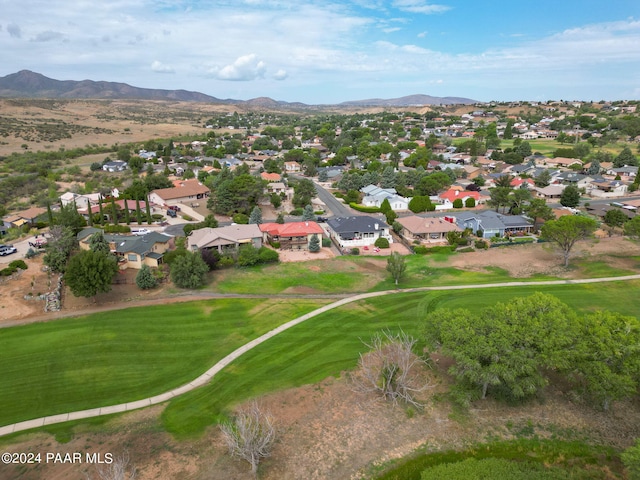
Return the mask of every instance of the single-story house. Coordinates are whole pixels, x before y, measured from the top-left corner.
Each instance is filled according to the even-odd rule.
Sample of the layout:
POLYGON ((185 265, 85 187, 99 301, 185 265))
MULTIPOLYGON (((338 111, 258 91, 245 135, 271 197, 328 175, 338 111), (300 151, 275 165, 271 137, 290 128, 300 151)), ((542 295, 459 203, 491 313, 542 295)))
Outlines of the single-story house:
POLYGON ((208 197, 210 193, 210 189, 201 183, 196 179, 190 179, 177 182, 177 186, 161 189, 153 190, 149 195, 149 201, 158 205, 175 205, 181 203, 188 203, 197 200, 203 199, 208 197))
POLYGON ((113 160, 115 161, 110 161, 103 164, 102 169, 103 171, 114 172, 120 172, 125 170, 128 166, 127 162, 120 160, 113 160))
POLYGON ((448 190, 438 195, 437 200, 436 210, 441 210, 452 209, 455 200, 460 199, 463 203, 463 207, 469 198, 473 198, 476 205, 486 202, 486 197, 481 194, 480 192, 464 190, 460 190, 452 187, 448 190))
POLYGON ((503 215, 491 210, 484 211, 471 211, 463 212, 454 215, 458 226, 463 229, 469 228, 476 234, 485 238, 491 238, 496 236, 503 237, 520 233, 530 233, 533 229, 532 221, 527 217, 520 215, 503 215))
POLYGON ((284 162, 285 171, 288 173, 293 173, 302 171, 301 170, 301 166, 298 162, 294 161, 286 161, 288 162, 284 162))
POLYGON ((568 168, 574 165, 578 165, 582 166, 582 160, 574 158, 556 157, 554 158, 547 158, 545 162, 546 166, 553 167, 563 167, 568 168))
POLYGON ((315 234, 320 241, 322 238, 323 230, 315 221, 304 221, 302 222, 294 222, 281 224, 275 223, 264 223, 259 225, 259 229, 263 234, 263 241, 268 242, 272 245, 277 242, 281 249, 302 250, 308 250, 310 241, 315 234))
POLYGON ((39 217, 42 217, 48 211, 44 208, 38 207, 31 207, 28 209, 13 213, 3 218, 3 223, 6 228, 12 228, 21 227, 26 224, 33 225, 37 222, 39 217))
POLYGON ((425 218, 414 215, 396 219, 402 226, 401 236, 410 241, 417 241, 421 243, 438 243, 446 241, 447 232, 456 231, 460 232, 463 230, 453 221, 448 220, 455 220, 451 217, 429 217, 425 218))
POLYGON ((610 180, 604 180, 600 181, 594 181, 590 184, 592 188, 589 191, 589 195, 596 197, 617 197, 626 195, 628 191, 628 185, 618 180, 608 181, 610 180))
POLYGON ((326 224, 329 237, 342 248, 369 246, 373 245, 378 238, 386 238, 391 244, 393 240, 389 230, 390 227, 383 220, 369 216, 352 216, 348 217, 338 217, 330 219, 326 224))
POLYGON ((548 200, 551 199, 557 199, 561 198, 563 192, 567 185, 557 184, 552 184, 545 187, 534 187, 533 190, 535 191, 538 198, 543 198, 548 200))
MULTIPOLYGON (((158 232, 150 232, 142 236, 115 234, 104 234, 105 240, 109 243, 111 251, 115 254, 118 259, 118 265, 121 270, 129 268, 140 269, 144 265, 151 267, 158 267, 162 262, 163 255, 169 248, 169 242, 172 237, 158 232)), ((86 250, 90 248, 89 241, 91 236, 95 233, 102 230, 91 227, 80 231, 77 236, 80 248, 86 250)))
POLYGON ((191 251, 198 251, 204 249, 216 249, 220 254, 231 253, 235 253, 242 244, 250 244, 257 248, 261 248, 263 235, 257 224, 239 224, 215 228, 208 227, 192 231, 187 238, 187 248, 191 251))
POLYGON ((362 204, 368 207, 380 207, 385 199, 389 201, 392 211, 400 211, 407 210, 410 199, 398 195, 394 188, 383 189, 374 185, 369 185, 359 190, 365 194, 362 204))

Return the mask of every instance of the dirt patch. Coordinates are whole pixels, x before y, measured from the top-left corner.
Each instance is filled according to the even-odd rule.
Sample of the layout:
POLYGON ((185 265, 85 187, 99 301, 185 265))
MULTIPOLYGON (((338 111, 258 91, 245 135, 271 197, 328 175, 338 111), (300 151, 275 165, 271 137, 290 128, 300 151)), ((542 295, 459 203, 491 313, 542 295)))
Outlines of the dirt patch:
POLYGON ((321 248, 319 252, 312 253, 307 251, 283 250, 278 250, 279 257, 281 262, 301 262, 330 259, 335 257, 335 255, 330 248, 321 248))
MULTIPOLYGON (((447 261, 447 266, 473 271, 485 271, 487 267, 496 267, 506 270, 513 277, 524 278, 539 274, 557 276, 563 278, 576 278, 580 276, 580 270, 565 269, 562 264, 562 259, 552 243, 532 244, 500 247, 452 256, 447 261)), ((586 241, 577 243, 572 254, 572 261, 588 258, 605 262, 612 267, 636 271, 638 262, 631 257, 640 255, 640 244, 627 240, 622 237, 608 237, 592 241, 586 241)))

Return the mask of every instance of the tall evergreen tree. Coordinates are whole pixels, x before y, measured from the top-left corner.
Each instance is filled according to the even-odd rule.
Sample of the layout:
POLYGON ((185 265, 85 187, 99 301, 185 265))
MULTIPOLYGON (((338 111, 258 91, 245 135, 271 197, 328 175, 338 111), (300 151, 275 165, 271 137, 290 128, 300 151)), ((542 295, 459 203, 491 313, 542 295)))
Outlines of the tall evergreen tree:
POLYGON ((152 221, 151 211, 150 206, 149 198, 147 195, 145 198, 146 213, 148 226, 149 225, 151 225, 152 221))

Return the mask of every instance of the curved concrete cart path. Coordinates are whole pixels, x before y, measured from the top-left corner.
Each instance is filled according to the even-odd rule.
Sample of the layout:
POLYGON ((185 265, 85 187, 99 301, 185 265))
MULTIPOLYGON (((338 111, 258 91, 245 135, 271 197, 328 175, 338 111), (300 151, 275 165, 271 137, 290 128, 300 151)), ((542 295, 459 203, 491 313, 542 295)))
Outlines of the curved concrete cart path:
POLYGON ((640 279, 640 274, 627 276, 587 279, 528 282, 515 282, 473 285, 465 285, 430 287, 421 287, 409 289, 390 290, 361 294, 342 299, 322 307, 288 322, 243 345, 222 359, 204 373, 192 381, 173 390, 151 397, 133 402, 43 417, 0 427, 0 436, 41 427, 48 425, 130 411, 162 403, 209 383, 213 377, 225 367, 251 349, 284 331, 309 319, 328 311, 349 303, 375 297, 399 293, 471 289, 483 289, 500 287, 563 285, 597 283, 635 280, 640 279))

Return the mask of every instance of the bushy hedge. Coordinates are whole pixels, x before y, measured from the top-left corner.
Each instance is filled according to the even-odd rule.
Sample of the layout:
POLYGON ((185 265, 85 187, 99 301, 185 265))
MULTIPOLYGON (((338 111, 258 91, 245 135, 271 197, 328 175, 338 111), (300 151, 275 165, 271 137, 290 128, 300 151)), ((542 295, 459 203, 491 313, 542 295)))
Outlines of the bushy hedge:
POLYGON ((28 267, 24 260, 18 259, 20 260, 15 260, 9 263, 9 267, 12 268, 18 268, 24 270, 28 269, 28 267))
POLYGON ((378 213, 381 211, 379 207, 369 207, 358 204, 352 202, 348 204, 350 205, 350 207, 357 211, 359 211, 365 213, 378 213))
POLYGON ((383 237, 379 237, 375 242, 374 245, 379 248, 389 248, 389 240, 383 237))
POLYGON ((456 246, 440 246, 428 247, 421 245, 413 247, 414 253, 423 255, 427 254, 448 253, 452 253, 456 246))
POLYGON ((103 227, 104 229, 104 233, 130 233, 132 229, 128 226, 124 225, 114 225, 108 224, 103 227))

